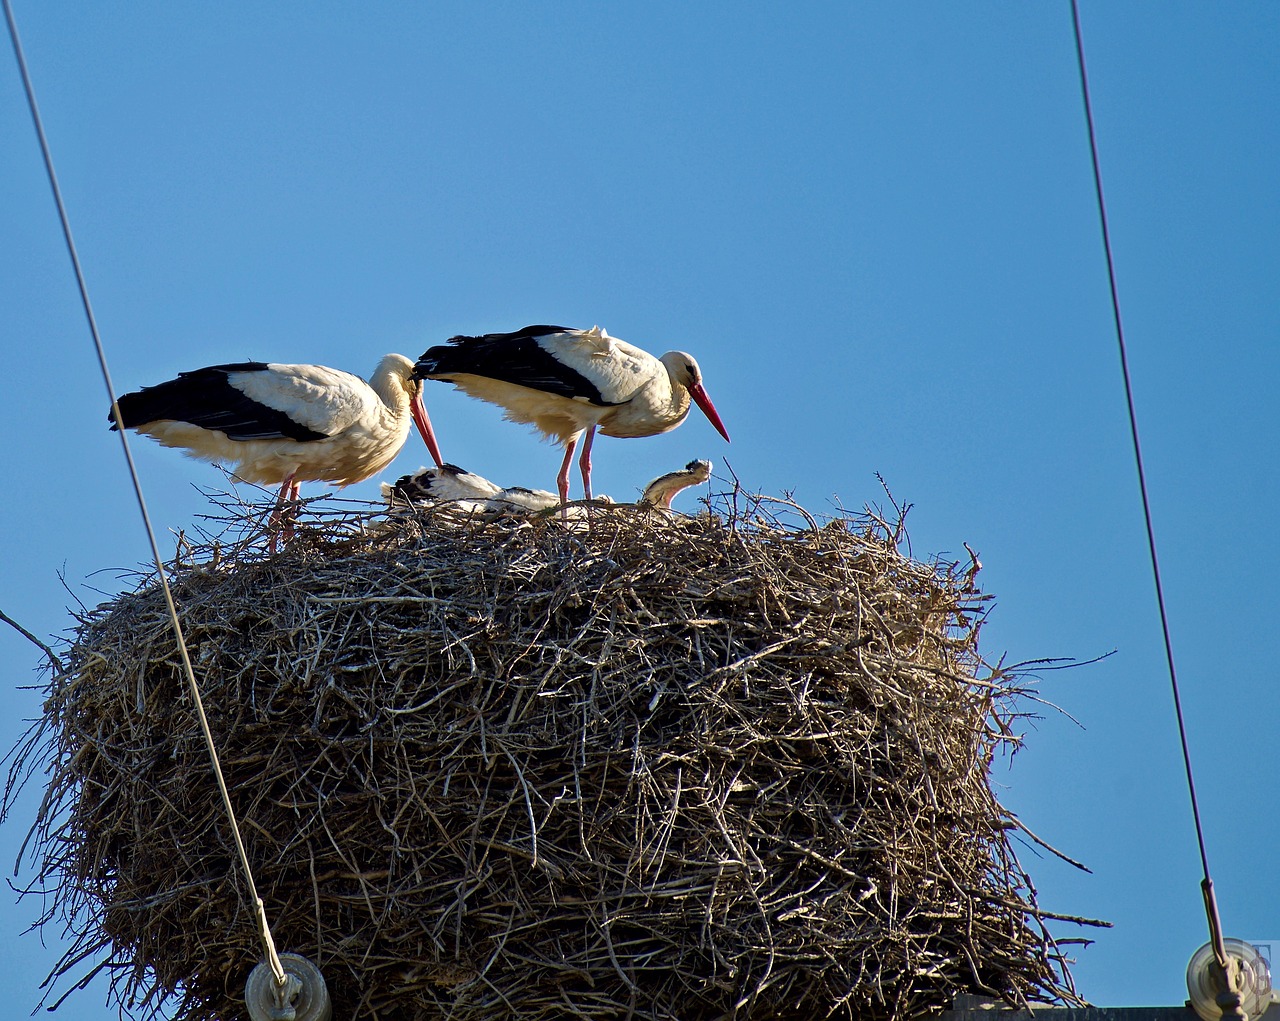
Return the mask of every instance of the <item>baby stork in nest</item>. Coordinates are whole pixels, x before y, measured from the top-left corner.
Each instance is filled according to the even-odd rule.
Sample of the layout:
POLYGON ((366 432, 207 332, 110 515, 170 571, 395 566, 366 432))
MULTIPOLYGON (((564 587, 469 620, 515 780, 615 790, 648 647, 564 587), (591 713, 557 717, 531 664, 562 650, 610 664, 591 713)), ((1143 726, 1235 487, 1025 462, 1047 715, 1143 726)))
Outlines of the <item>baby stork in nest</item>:
MULTIPOLYGON (((382 484, 382 493, 389 504, 427 505, 446 504, 468 513, 494 514, 540 514, 561 506, 557 495, 546 491, 517 487, 501 488, 488 480, 451 464, 446 464, 437 468, 421 469, 414 474, 401 477, 394 485, 382 484)), ((672 499, 686 488, 704 483, 710 478, 711 461, 693 460, 682 470, 662 475, 646 485, 637 507, 670 514, 672 499)), ((586 510, 581 504, 567 508, 576 519, 586 510)), ((608 496, 596 497, 597 502, 614 503, 608 496)))

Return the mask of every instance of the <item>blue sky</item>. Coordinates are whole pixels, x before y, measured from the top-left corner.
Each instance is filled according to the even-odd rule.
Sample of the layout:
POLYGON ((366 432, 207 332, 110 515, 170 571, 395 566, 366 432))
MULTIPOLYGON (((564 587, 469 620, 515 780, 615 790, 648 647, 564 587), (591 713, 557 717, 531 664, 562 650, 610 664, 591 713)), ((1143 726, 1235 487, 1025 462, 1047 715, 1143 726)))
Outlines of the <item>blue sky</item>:
MULTIPOLYGON (((533 4, 145 3, 106 5, 17 0, 16 11, 117 388, 125 391, 207 364, 246 359, 316 362, 367 374, 386 351, 415 355, 453 334, 515 329, 532 321, 601 326, 652 351, 692 351, 734 442, 728 447, 699 415, 663 438, 596 443, 596 489, 619 498, 693 457, 726 458, 749 489, 794 496, 813 512, 885 501, 876 472, 905 503, 916 555, 982 553, 981 580, 998 601, 982 637, 990 659, 1115 655, 1093 666, 1041 675, 1041 692, 1082 724, 1047 710, 1013 763, 995 776, 1002 798, 1039 834, 1094 869, 1091 876, 1025 852, 1047 909, 1114 920, 1073 969, 1084 996, 1101 1005, 1181 1003, 1186 960, 1206 938, 1196 853, 1142 528, 1066 3, 533 4)), ((1280 6, 1085 1, 1082 15, 1144 453, 1212 867, 1228 936, 1280 939, 1275 737, 1280 708, 1270 644, 1278 614, 1275 447, 1280 409, 1272 394, 1280 363, 1280 70, 1280 6)), ((148 553, 87 335, 12 58, 0 57, 0 305, 4 342, 0 608, 42 636, 65 633, 75 601, 95 605, 148 553)), ((500 482, 553 488, 558 451, 441 384, 425 394, 447 458, 500 482)), ((196 487, 225 485, 216 470, 139 439, 133 446, 154 519, 167 532, 190 527, 209 506, 196 487)), ((16 1016, 37 1006, 40 981, 59 956, 58 933, 20 936, 40 905, 0 898, 0 983, 16 1016)), ((1 631, 0 744, 7 748, 39 709, 36 649, 8 629, 1 631)), ((39 795, 37 782, 0 833, 0 862, 12 863, 39 795)), ((114 1017, 96 983, 58 1011, 72 1021, 114 1017)), ((414 436, 388 476, 428 460, 414 436)), ((376 479, 346 492, 373 500, 376 479)))

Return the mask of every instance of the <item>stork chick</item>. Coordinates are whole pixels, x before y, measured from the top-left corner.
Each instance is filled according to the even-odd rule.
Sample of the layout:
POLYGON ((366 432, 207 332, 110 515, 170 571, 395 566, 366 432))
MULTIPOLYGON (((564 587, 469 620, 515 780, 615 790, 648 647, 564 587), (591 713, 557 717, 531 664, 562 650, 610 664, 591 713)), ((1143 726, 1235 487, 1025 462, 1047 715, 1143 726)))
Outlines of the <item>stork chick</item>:
POLYGON ((639 502, 640 506, 671 512, 671 503, 673 498, 684 489, 704 483, 709 479, 712 467, 711 461, 698 459, 689 462, 684 469, 662 475, 649 483, 644 490, 639 502))

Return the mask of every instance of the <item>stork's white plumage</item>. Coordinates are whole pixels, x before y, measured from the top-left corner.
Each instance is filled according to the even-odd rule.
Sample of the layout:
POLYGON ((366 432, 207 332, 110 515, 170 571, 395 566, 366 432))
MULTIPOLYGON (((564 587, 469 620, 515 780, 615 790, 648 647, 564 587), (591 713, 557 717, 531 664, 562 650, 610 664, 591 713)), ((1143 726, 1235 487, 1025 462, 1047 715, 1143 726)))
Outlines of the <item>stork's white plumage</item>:
POLYGON ((545 436, 559 439, 566 451, 557 480, 561 506, 567 503, 569 467, 578 444, 582 440, 580 464, 586 500, 591 500, 591 449, 595 433, 624 438, 655 435, 674 429, 686 418, 692 399, 726 440, 730 438, 703 387, 700 369, 691 355, 670 351, 659 358, 609 335, 603 329, 577 330, 554 326, 530 326, 513 333, 452 337, 448 344, 430 348, 414 366, 417 377, 447 380, 468 394, 504 407, 507 419, 536 426, 545 436))
MULTIPOLYGON (((178 378, 119 397, 118 403, 122 424, 167 446, 183 448, 190 456, 234 465, 234 475, 248 482, 281 486, 278 507, 295 498, 302 481, 325 481, 340 487, 365 479, 384 469, 401 449, 414 422, 438 465, 442 462, 411 361, 403 355, 389 354, 380 361, 369 382, 343 371, 322 366, 250 362, 213 366, 179 374, 178 378)), ((112 430, 118 427, 113 413, 109 415, 112 430)))

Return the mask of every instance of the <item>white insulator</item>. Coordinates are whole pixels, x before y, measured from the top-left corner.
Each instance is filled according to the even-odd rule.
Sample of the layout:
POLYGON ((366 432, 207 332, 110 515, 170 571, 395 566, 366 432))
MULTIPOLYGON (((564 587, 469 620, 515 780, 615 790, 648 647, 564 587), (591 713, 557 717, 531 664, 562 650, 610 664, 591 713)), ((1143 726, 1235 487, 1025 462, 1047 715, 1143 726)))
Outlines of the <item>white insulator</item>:
MULTIPOLYGON (((1270 970, 1267 961, 1253 945, 1238 939, 1226 938, 1223 942, 1229 963, 1234 971, 1242 1008, 1250 1018, 1259 1018, 1276 999, 1272 989, 1270 970)), ((1218 1021, 1222 1016, 1222 1008, 1216 999, 1226 991, 1216 962, 1212 943, 1206 943, 1192 957, 1187 968, 1187 982, 1192 1007, 1203 1021, 1218 1021)))
POLYGON ((319 969, 305 957, 294 953, 283 953, 278 956, 287 978, 283 989, 277 985, 274 973, 267 961, 260 962, 251 973, 246 983, 245 992, 246 1008, 252 1021, 332 1021, 332 1006, 327 986, 319 969))

